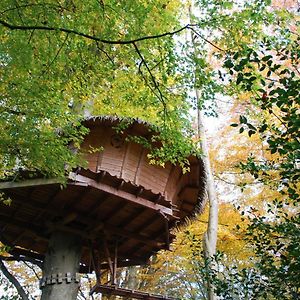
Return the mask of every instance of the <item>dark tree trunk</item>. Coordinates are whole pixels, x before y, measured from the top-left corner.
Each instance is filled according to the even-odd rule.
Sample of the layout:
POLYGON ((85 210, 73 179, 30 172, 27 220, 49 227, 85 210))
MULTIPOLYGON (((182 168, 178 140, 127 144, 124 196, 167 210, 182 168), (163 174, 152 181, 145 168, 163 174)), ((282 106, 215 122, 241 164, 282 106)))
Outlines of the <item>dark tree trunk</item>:
POLYGON ((79 287, 79 279, 78 277, 79 265, 81 254, 81 243, 80 238, 69 233, 61 232, 54 232, 51 236, 43 268, 43 277, 41 283, 42 295, 41 300, 76 300, 79 287))

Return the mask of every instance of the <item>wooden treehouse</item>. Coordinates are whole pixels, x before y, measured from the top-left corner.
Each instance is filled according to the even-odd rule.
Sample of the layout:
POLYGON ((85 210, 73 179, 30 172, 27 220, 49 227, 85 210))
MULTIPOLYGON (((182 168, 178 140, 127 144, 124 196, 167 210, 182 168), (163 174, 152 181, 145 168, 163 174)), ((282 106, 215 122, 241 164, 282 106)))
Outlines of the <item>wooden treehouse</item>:
POLYGON ((95 271, 98 282, 91 292, 98 292, 110 295, 117 295, 135 299, 171 299, 166 297, 116 287, 116 269, 120 267, 146 264, 150 256, 161 249, 168 249, 173 237, 169 230, 192 215, 202 203, 204 184, 203 164, 201 160, 195 157, 189 157, 190 165, 190 172, 183 174, 180 167, 167 163, 164 168, 148 164, 148 150, 141 145, 127 140, 126 136, 141 136, 148 138, 152 135, 146 123, 135 120, 122 134, 118 134, 114 128, 119 123, 118 119, 102 117, 86 119, 85 124, 90 130, 81 147, 89 164, 87 169, 77 169, 69 174, 66 186, 62 186, 56 179, 32 178, 26 177, 20 181, 0 182, 0 191, 12 199, 11 206, 0 204, 0 240, 10 247, 10 254, 16 257, 27 256, 43 262, 43 277, 41 281, 42 299, 73 299, 77 292, 79 279, 78 273, 87 273, 95 271), (101 283, 101 273, 108 270, 110 274, 110 282, 106 284, 101 283), (69 291, 63 292, 63 285, 68 285, 69 291), (101 149, 95 152, 90 149, 101 149))

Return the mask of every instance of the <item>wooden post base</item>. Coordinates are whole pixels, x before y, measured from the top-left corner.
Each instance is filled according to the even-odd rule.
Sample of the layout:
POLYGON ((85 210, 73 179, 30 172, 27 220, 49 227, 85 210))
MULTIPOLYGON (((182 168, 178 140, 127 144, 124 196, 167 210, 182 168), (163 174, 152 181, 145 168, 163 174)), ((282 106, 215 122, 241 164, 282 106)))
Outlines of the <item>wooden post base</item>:
POLYGON ((79 276, 79 264, 81 256, 81 246, 80 239, 78 236, 63 232, 56 231, 52 233, 48 247, 43 268, 43 277, 40 283, 40 286, 42 290, 42 295, 41 300, 76 300, 78 292, 80 279, 79 276))

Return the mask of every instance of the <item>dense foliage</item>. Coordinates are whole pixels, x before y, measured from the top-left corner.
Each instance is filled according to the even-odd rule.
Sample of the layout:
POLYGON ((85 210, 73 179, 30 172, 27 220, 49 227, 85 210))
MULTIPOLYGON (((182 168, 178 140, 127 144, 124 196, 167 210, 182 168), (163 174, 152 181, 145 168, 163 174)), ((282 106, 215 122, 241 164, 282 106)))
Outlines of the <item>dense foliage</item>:
POLYGON ((300 38, 298 34, 288 30, 282 31, 274 30, 278 37, 263 39, 257 50, 249 47, 242 53, 237 52, 224 63, 230 68, 231 73, 236 79, 236 83, 242 90, 251 91, 253 104, 259 107, 260 115, 260 120, 248 120, 244 115, 240 117, 240 125, 232 124, 240 127, 240 132, 247 130, 249 135, 260 134, 263 143, 267 144, 267 149, 273 156, 272 160, 249 157, 247 163, 240 164, 243 171, 251 173, 257 181, 270 186, 276 191, 280 193, 280 197, 275 197, 267 205, 266 214, 262 215, 251 211, 248 217, 250 223, 247 234, 249 242, 253 244, 256 256, 256 262, 251 281, 251 294, 253 298, 268 297, 272 296, 276 299, 298 299, 300 294, 300 250, 299 187, 300 172, 299 168, 300 150, 300 136, 299 132, 300 118, 300 75, 299 69, 300 63, 300 38))
POLYGON ((183 75, 177 71, 178 66, 173 35, 187 28, 180 26, 178 19, 181 4, 177 1, 112 1, 108 3, 100 1, 30 1, 13 1, 7 0, 0 3, 0 35, 1 83, 0 156, 1 162, 0 175, 4 178, 19 169, 36 170, 50 176, 63 176, 66 166, 71 169, 81 161, 73 152, 78 148, 82 136, 86 131, 80 127, 80 120, 87 114, 101 114, 125 117, 138 117, 151 122, 160 127, 165 147, 153 154, 161 163, 165 160, 178 161, 185 165, 185 156, 195 149, 189 139, 184 138, 190 134, 187 113, 190 105, 186 102, 183 75))

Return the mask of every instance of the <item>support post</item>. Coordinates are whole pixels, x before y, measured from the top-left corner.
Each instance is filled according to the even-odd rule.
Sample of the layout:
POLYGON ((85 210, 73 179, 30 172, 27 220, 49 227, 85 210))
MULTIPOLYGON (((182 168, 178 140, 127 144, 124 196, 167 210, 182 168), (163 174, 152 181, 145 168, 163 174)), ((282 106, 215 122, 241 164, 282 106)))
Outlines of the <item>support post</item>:
POLYGON ((79 266, 81 255, 81 247, 80 238, 76 235, 69 233, 57 231, 52 233, 48 247, 43 268, 43 277, 40 283, 40 287, 42 290, 42 295, 41 300, 76 300, 78 292, 80 279, 79 274, 79 266))

